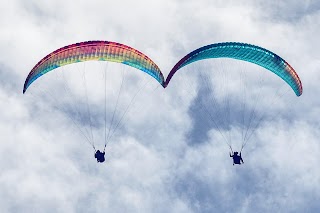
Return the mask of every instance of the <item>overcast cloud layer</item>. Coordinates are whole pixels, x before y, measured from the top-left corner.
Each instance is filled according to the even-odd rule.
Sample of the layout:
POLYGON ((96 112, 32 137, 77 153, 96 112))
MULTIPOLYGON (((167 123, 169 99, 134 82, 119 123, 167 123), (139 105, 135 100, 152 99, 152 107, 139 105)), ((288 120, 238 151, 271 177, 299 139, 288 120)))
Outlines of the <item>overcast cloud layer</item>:
MULTIPOLYGON (((183 1, 160 0, 150 1, 143 0, 131 1, 71 1, 1 0, 0 17, 0 110, 0 198, 0 212, 234 212, 320 212, 319 126, 320 101, 319 70, 320 3, 316 1, 221 1, 217 0, 183 1), (92 150, 67 117, 72 116, 71 112, 62 110, 42 96, 22 95, 23 83, 28 73, 39 60, 52 51, 66 45, 87 40, 105 40, 119 42, 138 49, 154 60, 166 76, 173 65, 183 56, 196 48, 213 43, 228 41, 246 42, 267 48, 281 56, 293 66, 298 73, 304 86, 304 94, 290 103, 288 113, 277 119, 271 119, 258 128, 253 138, 244 151, 245 165, 233 166, 228 154, 228 147, 223 143, 218 130, 200 119, 198 113, 201 87, 194 73, 175 76, 169 86, 164 91, 153 79, 146 92, 136 99, 136 104, 112 141, 108 144, 105 164, 96 164, 92 150), (182 78, 193 83, 197 89, 188 90, 188 84, 179 84, 182 78)), ((99 98, 91 97, 90 101, 99 109, 99 98)), ((88 125, 87 119, 83 118, 79 125, 88 125)), ((57 86, 55 93, 61 95, 62 88, 57 86)), ((130 75, 129 82, 135 82, 135 78, 130 75)), ((40 83, 31 89, 41 89, 40 83)), ((279 112, 275 109, 270 109, 270 114, 279 112)), ((97 109, 96 118, 102 117, 97 109)), ((261 95, 268 97, 268 91, 261 95)))

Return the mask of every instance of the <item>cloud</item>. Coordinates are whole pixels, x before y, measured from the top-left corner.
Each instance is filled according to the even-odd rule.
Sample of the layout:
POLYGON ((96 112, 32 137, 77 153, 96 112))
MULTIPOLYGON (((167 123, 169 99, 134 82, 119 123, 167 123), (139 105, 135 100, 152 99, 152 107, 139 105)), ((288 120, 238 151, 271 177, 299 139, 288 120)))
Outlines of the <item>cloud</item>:
MULTIPOLYGON (((155 1, 120 1, 116 2, 96 1, 90 3, 86 1, 68 2, 59 0, 46 2, 32 1, 6 1, 0 15, 0 47, 1 51, 0 66, 0 169, 0 194, 3 199, 0 203, 3 212, 164 212, 228 212, 235 208, 242 212, 268 212, 272 211, 291 212, 318 212, 320 174, 317 161, 320 149, 318 141, 319 135, 318 67, 319 63, 318 51, 319 17, 318 4, 314 1, 301 2, 251 1, 155 1), (199 108, 201 81, 195 80, 200 76, 185 69, 175 76, 166 90, 157 87, 156 82, 151 81, 143 92, 137 96, 120 127, 107 146, 106 163, 97 165, 93 156, 94 152, 70 117, 76 112, 83 116, 76 117, 81 130, 90 133, 90 122, 82 113, 86 112, 83 83, 74 78, 63 82, 59 73, 49 73, 29 88, 30 92, 22 96, 22 88, 26 75, 40 59, 57 48, 80 41, 100 39, 121 42, 142 51, 158 64, 166 77, 173 65, 183 56, 194 49, 207 44, 225 41, 239 41, 259 45, 279 54, 296 69, 304 85, 304 92, 302 96, 293 100, 289 106, 282 102, 267 111, 270 115, 280 112, 278 119, 267 119, 260 125, 243 151, 244 165, 233 167, 228 148, 213 124, 204 127, 206 116, 199 108), (74 112, 65 96, 65 84, 72 86, 72 98, 78 103, 74 112), (54 88, 53 94, 59 101, 35 90, 54 88)), ((104 95, 102 86, 96 83, 100 79, 88 77, 87 83, 100 89, 88 98, 88 102, 92 107, 93 132, 98 148, 103 147, 104 127, 104 104, 99 104, 104 95)), ((120 119, 126 105, 145 79, 142 72, 136 75, 128 68, 126 89, 121 94, 124 99, 114 119, 120 119)), ((230 131, 236 136, 242 134, 236 124, 221 129, 226 132, 230 131)), ((220 92, 222 101, 228 92, 238 94, 232 84, 229 90, 220 92)), ((121 66, 111 65, 111 70, 122 74, 121 66)), ((261 109, 268 106, 266 99, 258 103, 261 109)), ((110 92, 115 104, 118 89, 110 92)), ((271 79, 265 88, 272 88, 276 83, 271 79)), ((121 78, 119 74, 118 82, 110 78, 119 89, 121 78)), ((268 89, 261 92, 261 96, 268 98, 268 89)), ((198 63, 191 67, 211 65, 198 63)), ((112 118, 112 106, 108 118, 112 118)))

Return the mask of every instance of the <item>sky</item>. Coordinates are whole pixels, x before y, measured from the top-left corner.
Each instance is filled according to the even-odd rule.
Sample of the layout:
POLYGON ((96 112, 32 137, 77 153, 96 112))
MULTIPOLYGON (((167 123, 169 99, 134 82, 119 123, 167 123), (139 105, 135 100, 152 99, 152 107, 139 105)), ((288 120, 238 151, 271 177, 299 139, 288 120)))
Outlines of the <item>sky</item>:
MULTIPOLYGON (((319 68, 320 3, 316 1, 268 1, 170 0, 71 1, 1 0, 0 17, 0 110, 0 208, 0 212, 235 212, 320 212, 320 170, 317 162, 320 154, 319 90, 318 82, 320 78, 319 68), (196 48, 218 42, 235 41, 258 45, 278 54, 294 67, 301 79, 304 91, 301 97, 295 97, 292 91, 285 92, 286 97, 269 106, 274 90, 285 83, 268 72, 263 73, 263 84, 258 84, 258 75, 246 74, 247 99, 241 103, 248 107, 242 111, 248 115, 255 102, 258 113, 266 112, 267 117, 257 128, 243 151, 244 165, 233 166, 228 147, 220 134, 230 134, 235 148, 242 133, 237 123, 241 109, 238 99, 241 92, 236 86, 240 77, 229 80, 227 89, 220 89, 219 76, 207 78, 214 86, 207 88, 196 70, 206 70, 203 75, 210 76, 215 65, 211 62, 197 63, 177 73, 165 90, 156 81, 143 73, 118 64, 106 63, 103 68, 115 74, 110 77, 110 102, 104 116, 103 88, 96 80, 103 79, 104 75, 78 75, 70 70, 82 69, 84 65, 67 66, 56 73, 49 73, 30 86, 30 93, 22 94, 25 78, 36 63, 49 53, 61 47, 78 42, 91 40, 115 41, 135 48, 147 55, 159 66, 165 77, 177 61, 196 48), (130 108, 106 148, 106 163, 98 164, 93 156, 95 152, 82 133, 92 126, 98 150, 103 147, 104 117, 111 119, 122 79, 125 84, 114 119, 120 119, 129 102, 130 108), (205 110, 209 109, 216 118, 225 112, 227 102, 235 122, 213 124, 205 110), (206 100, 213 97, 219 105, 215 111, 206 100), (64 91, 66 84, 70 90, 68 96, 64 91), (256 88, 260 85, 264 86, 257 95, 256 88), (87 104, 92 106, 89 118, 87 104), (142 91, 131 101, 141 86, 142 91), (88 90, 84 90, 84 82, 88 82, 88 90)), ((239 67, 247 73, 252 73, 258 66, 239 62, 223 61, 216 69, 236 71, 239 67)), ((88 63, 87 69, 93 69, 97 65, 88 63)))

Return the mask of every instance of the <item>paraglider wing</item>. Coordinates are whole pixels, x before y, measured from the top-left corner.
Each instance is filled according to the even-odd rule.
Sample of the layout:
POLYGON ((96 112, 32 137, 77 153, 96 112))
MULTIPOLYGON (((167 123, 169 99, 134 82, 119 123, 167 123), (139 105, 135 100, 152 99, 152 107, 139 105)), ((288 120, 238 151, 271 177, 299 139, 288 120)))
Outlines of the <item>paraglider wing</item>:
POLYGON ((196 61, 205 59, 214 58, 231 58, 245 61, 253 63, 265 68, 271 71, 283 79, 293 90, 298 97, 302 94, 302 84, 297 74, 293 68, 283 59, 279 56, 272 52, 263 48, 253 45, 249 44, 234 42, 226 42, 224 43, 218 43, 205 46, 195 50, 188 54, 184 57, 173 67, 168 76, 164 85, 166 87, 177 70, 187 65, 196 61))
POLYGON ((136 68, 145 72, 154 78, 162 85, 164 85, 164 79, 162 74, 159 68, 152 60, 142 53, 128 46, 119 43, 107 41, 86 41, 88 42, 83 42, 69 45, 61 48, 51 53, 38 62, 31 71, 26 79, 24 84, 23 93, 25 93, 28 87, 38 78, 48 72, 62 66, 78 62, 98 60, 122 63, 136 68))

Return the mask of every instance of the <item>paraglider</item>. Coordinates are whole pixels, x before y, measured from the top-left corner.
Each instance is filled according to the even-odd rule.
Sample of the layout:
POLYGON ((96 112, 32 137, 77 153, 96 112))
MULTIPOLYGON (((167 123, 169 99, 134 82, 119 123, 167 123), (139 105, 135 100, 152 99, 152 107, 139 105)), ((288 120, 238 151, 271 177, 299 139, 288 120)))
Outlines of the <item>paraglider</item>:
POLYGON ((123 44, 107 41, 88 41, 69 45, 56 50, 46 56, 37 63, 28 75, 26 79, 24 84, 23 93, 25 93, 28 88, 36 79, 50 71, 63 66, 74 63, 86 61, 107 61, 121 63, 138 69, 148 74, 154 78, 162 85, 164 84, 164 79, 162 74, 160 70, 156 64, 148 57, 142 53, 137 50, 123 44))
POLYGON ((95 158, 97 159, 97 162, 102 163, 105 161, 105 151, 101 152, 100 150, 97 150, 95 154, 95 158))
MULTIPOLYGON (((86 41, 65 46, 54 51, 43 58, 35 65, 26 78, 23 89, 24 94, 33 82, 43 75, 60 67, 80 62, 93 61, 104 61, 121 63, 142 71, 155 79, 162 85, 164 85, 164 78, 159 68, 148 56, 133 48, 119 43, 108 41, 86 41)), ((116 109, 118 107, 119 103, 118 99, 122 88, 123 78, 122 81, 118 96, 112 116, 112 119, 110 123, 109 131, 107 134, 106 127, 107 129, 106 119, 104 122, 105 142, 103 151, 99 150, 95 152, 95 157, 99 163, 105 162, 105 150, 108 138, 110 138, 115 131, 115 129, 119 127, 120 123, 128 109, 126 109, 121 117, 114 126, 115 126, 113 132, 110 131, 111 125, 114 120, 116 109)), ((96 149, 93 141, 92 130, 92 125, 89 107, 87 110, 89 114, 88 118, 91 130, 90 129, 91 134, 85 135, 87 131, 81 131, 72 114, 67 117, 71 117, 71 121, 77 126, 84 137, 92 146, 95 151, 96 149)), ((104 85, 105 91, 104 119, 107 117, 106 112, 107 103, 106 98, 107 93, 106 78, 106 74, 104 74, 104 85)), ((87 91, 87 86, 85 82, 84 86, 87 99, 88 98, 87 91)), ((133 96, 129 104, 133 103, 133 99, 141 89, 133 96)), ((81 75, 85 77, 85 73, 81 75)), ((45 89, 42 93, 46 93, 45 89)), ((109 89, 114 90, 114 87, 109 89)), ((51 91, 46 92, 51 94, 51 91)), ((74 108, 74 105, 69 108, 74 108)))
POLYGON ((241 151, 239 156, 238 153, 238 152, 235 152, 231 155, 231 153, 229 153, 231 158, 232 156, 233 159, 233 166, 235 164, 239 164, 240 166, 241 162, 244 163, 243 158, 242 160, 241 151))
MULTIPOLYGON (((206 105, 201 102, 204 98, 197 100, 197 104, 206 111, 204 116, 211 120, 215 128, 221 135, 227 146, 232 150, 230 132, 234 129, 242 129, 239 134, 243 136, 239 156, 237 151, 231 155, 235 164, 243 163, 241 152, 248 141, 265 116, 263 113, 258 119, 257 101, 253 105, 251 110, 248 114, 247 124, 245 124, 244 114, 240 115, 242 112, 249 111, 246 107, 248 102, 255 102, 246 95, 257 91, 256 87, 249 91, 240 91, 241 87, 246 88, 247 84, 243 83, 238 86, 233 80, 230 87, 237 87, 236 92, 232 95, 238 94, 237 100, 229 100, 224 99, 217 101, 216 95, 228 97, 225 89, 223 94, 219 94, 218 90, 218 86, 200 90, 199 89, 198 93, 205 91, 201 97, 206 96, 212 102, 206 105), (230 122, 230 103, 235 104, 232 106, 244 106, 243 109, 235 109, 241 112, 236 113, 234 124, 230 122), (219 111, 218 108, 225 104, 226 107, 219 111), (243 103, 239 104, 239 100, 243 100, 243 103), (216 91, 211 97, 208 96, 216 91), (244 101, 246 97, 248 99, 247 102, 244 101)), ((204 46, 193 51, 186 55, 176 63, 167 76, 164 86, 166 88, 177 71, 186 66, 194 62, 206 59, 223 58, 235 59, 252 63, 268 70, 275 74, 288 84, 298 97, 303 93, 302 84, 298 75, 289 63, 276 54, 266 49, 250 44, 235 42, 225 42, 223 43, 217 43, 204 46)), ((227 86, 226 70, 221 71, 221 79, 217 78, 215 79, 211 76, 219 76, 219 66, 218 69, 205 69, 213 72, 201 78, 200 88, 209 87, 208 85, 216 85, 221 82, 220 87, 227 86), (212 83, 214 79, 218 82, 212 83)), ((198 68, 192 68, 191 72, 202 71, 198 68)), ((238 82, 240 82, 246 74, 241 74, 238 82)), ((235 72, 240 72, 243 70, 234 68, 235 72)), ((274 102, 269 102, 268 105, 271 106, 274 102)), ((187 88, 191 84, 187 81, 187 88)), ((236 76, 232 76, 234 81, 236 76)), ((181 83, 184 83, 183 78, 181 83)))
POLYGON ((277 75, 285 81, 290 86, 297 96, 300 96, 302 93, 302 84, 299 77, 293 68, 283 59, 279 56, 272 52, 263 48, 253 45, 244 43, 232 42, 227 42, 223 43, 217 43, 205 46, 202 47, 191 52, 185 56, 173 67, 168 76, 165 82, 165 87, 167 87, 171 79, 176 72, 183 67, 194 62, 205 59, 216 58, 231 58, 245 61, 253 63, 265 68, 269 70, 277 75))

